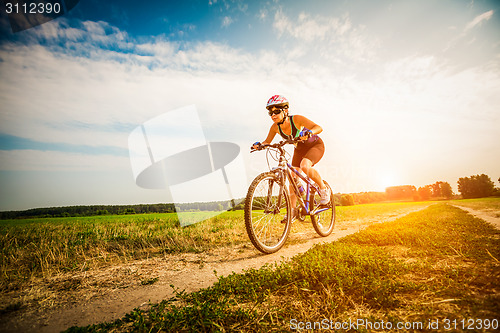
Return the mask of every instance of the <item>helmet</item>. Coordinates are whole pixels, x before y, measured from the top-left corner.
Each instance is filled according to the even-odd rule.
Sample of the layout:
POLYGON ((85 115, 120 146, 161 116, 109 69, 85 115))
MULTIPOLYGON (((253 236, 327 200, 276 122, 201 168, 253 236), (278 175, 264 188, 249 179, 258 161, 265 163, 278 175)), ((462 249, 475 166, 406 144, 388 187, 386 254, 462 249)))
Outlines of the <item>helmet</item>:
POLYGON ((279 95, 274 95, 269 99, 267 103, 266 108, 268 108, 271 106, 281 107, 285 107, 287 108, 289 107, 289 103, 287 99, 283 96, 279 95))

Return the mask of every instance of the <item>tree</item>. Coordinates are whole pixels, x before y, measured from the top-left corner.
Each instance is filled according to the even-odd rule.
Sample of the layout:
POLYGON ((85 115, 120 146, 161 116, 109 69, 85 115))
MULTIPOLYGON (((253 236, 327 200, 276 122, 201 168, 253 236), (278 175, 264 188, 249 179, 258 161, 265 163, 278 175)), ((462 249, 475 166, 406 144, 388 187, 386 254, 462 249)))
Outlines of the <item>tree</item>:
POLYGON ((401 186, 394 186, 386 188, 386 192, 388 200, 412 200, 410 199, 417 200, 418 198, 417 191, 414 185, 403 185, 401 186))
POLYGON ((355 204, 364 204, 369 203, 378 202, 386 200, 386 196, 385 192, 360 192, 358 193, 354 193, 352 194, 354 199, 355 204))
POLYGON ((449 199, 451 199, 452 198, 454 193, 453 192, 451 185, 447 182, 442 182, 441 185, 441 195, 446 198, 449 199))
POLYGON ((432 185, 432 197, 436 198, 440 198, 444 197, 448 199, 449 199, 453 196, 453 192, 450 184, 446 182, 443 182, 439 181, 432 185))
POLYGON ((458 182, 458 189, 461 194, 463 198, 475 198, 486 197, 492 195, 494 191, 494 184, 491 180, 490 177, 484 174, 479 175, 475 175, 468 177, 459 178, 458 182))
POLYGON ((352 195, 350 194, 342 194, 341 199, 340 197, 340 202, 342 206, 350 206, 354 205, 354 200, 352 195))
POLYGON ((427 185, 423 187, 419 187, 417 192, 421 200, 427 200, 431 197, 432 193, 432 187, 431 185, 427 185))

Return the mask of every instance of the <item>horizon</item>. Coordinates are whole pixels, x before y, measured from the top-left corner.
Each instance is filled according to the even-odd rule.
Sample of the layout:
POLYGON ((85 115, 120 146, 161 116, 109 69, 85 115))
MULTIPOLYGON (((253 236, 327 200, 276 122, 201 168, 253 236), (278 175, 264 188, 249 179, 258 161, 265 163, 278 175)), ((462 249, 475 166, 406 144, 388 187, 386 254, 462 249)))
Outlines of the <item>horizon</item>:
MULTIPOLYGON (((381 1, 376 3, 360 0, 339 3, 329 2, 215 0, 175 2, 152 1, 146 5, 131 1, 107 1, 81 0, 69 13, 37 27, 14 33, 3 10, 0 17, 0 211, 87 205, 123 205, 167 203, 169 191, 144 189, 137 186, 132 172, 127 139, 134 128, 159 115, 189 105, 196 105, 205 139, 212 142, 230 142, 239 146, 248 184, 259 173, 268 170, 264 153, 249 154, 250 144, 265 139, 271 123, 264 106, 271 95, 282 94, 290 101, 290 113, 304 115, 323 127, 322 137, 326 146, 325 155, 316 167, 337 193, 383 192, 387 187, 409 184, 418 188, 440 181, 449 183, 456 194, 458 178, 485 173, 497 184, 500 161, 500 33, 500 4, 495 1, 381 1)), ((199 196, 218 196, 209 188, 199 188, 199 196)))
MULTIPOLYGON (((102 206, 106 207, 111 206, 135 206, 158 205, 173 205, 174 209, 178 209, 183 205, 188 205, 210 203, 229 203, 233 200, 216 200, 218 201, 198 202, 200 201, 190 202, 168 202, 146 203, 117 204, 92 204, 84 205, 76 204, 74 205, 38 207, 32 207, 27 209, 17 210, 0 210, 0 213, 13 212, 26 211, 39 209, 43 209, 77 207, 95 207, 102 206)), ((414 185, 409 184, 399 185, 393 185, 388 187, 383 191, 367 191, 361 192, 341 193, 343 192, 332 193, 335 195, 342 195, 346 194, 349 195, 369 193, 382 193, 387 194, 387 189, 392 188, 405 187, 410 186, 414 187, 418 192, 418 189, 425 186, 429 186, 434 184, 429 184, 418 187, 414 185)), ((432 201, 436 199, 420 199, 418 200, 412 200, 415 201, 432 201)), ((382 200, 385 201, 390 202, 397 201, 401 201, 400 199, 382 200)), ((453 196, 461 196, 461 193, 456 193, 453 189, 453 196)), ((245 197, 233 199, 243 201, 245 197)), ((379 202, 378 200, 373 203, 379 202)), ((493 183, 496 183, 493 179, 493 183)), ((405 198, 403 201, 407 201, 405 198)))

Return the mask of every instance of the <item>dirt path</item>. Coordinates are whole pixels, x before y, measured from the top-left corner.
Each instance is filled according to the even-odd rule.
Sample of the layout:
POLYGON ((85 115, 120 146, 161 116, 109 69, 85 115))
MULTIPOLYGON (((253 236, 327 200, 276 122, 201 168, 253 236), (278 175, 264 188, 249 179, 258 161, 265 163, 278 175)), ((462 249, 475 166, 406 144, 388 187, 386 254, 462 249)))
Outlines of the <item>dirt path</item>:
POLYGON ((218 276, 224 276, 252 268, 258 268, 266 264, 288 259, 311 248, 315 244, 334 241, 345 236, 356 232, 374 223, 390 221, 427 207, 427 206, 403 208, 393 212, 343 224, 339 222, 331 236, 324 238, 318 236, 313 232, 302 235, 303 243, 286 246, 275 254, 263 255, 252 247, 250 243, 234 248, 219 249, 209 253, 170 255, 160 258, 152 258, 128 263, 99 270, 77 274, 68 279, 68 276, 61 277, 61 283, 68 285, 67 292, 60 291, 50 299, 57 305, 48 307, 53 309, 42 313, 35 311, 15 312, 7 318, 3 318, 0 327, 0 332, 59 332, 73 326, 84 326, 119 319, 136 308, 147 308, 150 303, 157 303, 174 295, 171 285, 181 290, 189 292, 208 287, 217 281, 214 269, 218 276), (71 280, 78 281, 76 290, 71 289, 71 280))
POLYGON ((495 210, 491 209, 487 210, 477 210, 467 207, 455 204, 453 205, 465 211, 466 211, 472 215, 481 219, 482 219, 491 224, 497 228, 500 229, 500 221, 499 212, 495 210))

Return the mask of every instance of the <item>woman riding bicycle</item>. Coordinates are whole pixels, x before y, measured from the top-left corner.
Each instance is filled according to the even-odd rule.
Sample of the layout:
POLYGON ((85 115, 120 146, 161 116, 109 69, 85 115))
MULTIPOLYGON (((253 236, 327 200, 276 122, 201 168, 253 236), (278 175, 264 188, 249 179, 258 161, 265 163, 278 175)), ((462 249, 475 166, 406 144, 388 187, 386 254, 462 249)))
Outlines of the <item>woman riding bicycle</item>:
MULTIPOLYGON (((319 162, 324 154, 325 148, 323 140, 317 135, 322 132, 322 128, 304 116, 288 114, 289 103, 287 99, 280 95, 274 95, 268 100, 266 108, 274 123, 271 127, 267 137, 262 143, 258 142, 254 143, 253 148, 256 149, 261 145, 271 143, 276 134, 280 134, 285 139, 292 139, 300 137, 303 141, 296 144, 292 161, 292 166, 298 169, 300 169, 320 187, 321 204, 326 205, 330 200, 330 194, 321 177, 317 170, 312 167, 319 162)), ((290 186, 290 198, 292 210, 292 219, 296 218, 297 212, 295 207, 297 199, 291 185, 290 186)))

